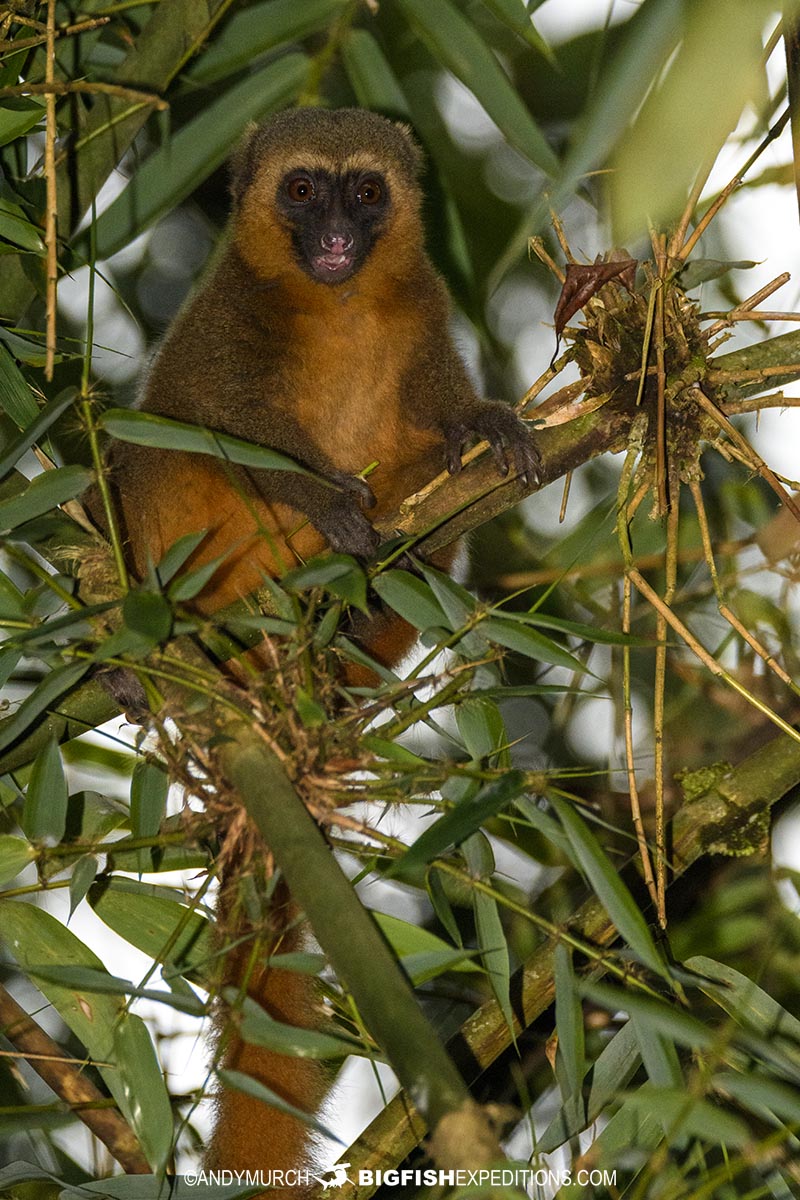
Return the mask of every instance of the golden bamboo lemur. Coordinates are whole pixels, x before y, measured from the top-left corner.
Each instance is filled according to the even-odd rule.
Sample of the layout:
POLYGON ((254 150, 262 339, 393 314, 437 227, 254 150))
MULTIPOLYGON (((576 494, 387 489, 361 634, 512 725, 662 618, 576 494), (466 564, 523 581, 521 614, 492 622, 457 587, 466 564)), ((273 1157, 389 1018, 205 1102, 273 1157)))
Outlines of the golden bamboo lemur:
MULTIPOLYGON (((233 162, 231 238, 211 275, 179 315, 160 349, 147 380, 143 409, 276 448, 338 486, 332 488, 295 473, 225 467, 212 458, 121 444, 113 448, 112 469, 132 564, 140 574, 183 534, 208 530, 190 565, 227 556, 197 600, 200 611, 212 612, 258 588, 264 571, 276 576, 327 546, 368 559, 380 540, 363 509, 386 515, 446 465, 457 472, 462 446, 471 436, 489 439, 501 470, 534 475, 539 457, 528 429, 506 405, 478 398, 450 338, 448 294, 424 251, 418 182, 420 153, 405 129, 367 111, 302 109, 283 113, 252 131, 233 162), (379 463, 367 484, 353 475, 372 461, 379 463)), ((302 1127, 241 1093, 229 1092, 221 1100, 210 1156, 217 1166, 251 1170, 295 1167, 304 1155, 302 1127)), ((313 1112, 322 1101, 326 1080, 313 1063, 272 1055, 234 1039, 226 1050, 226 1065, 252 1074, 294 1104, 313 1112)), ((249 991, 276 1016, 300 1024, 314 1021, 314 994, 303 975, 261 970, 249 982, 249 991)), ((398 618, 383 616, 366 625, 362 640, 370 655, 388 664, 397 663, 415 639, 414 631, 398 618)), ((238 960, 228 967, 231 978, 244 966, 238 960)))

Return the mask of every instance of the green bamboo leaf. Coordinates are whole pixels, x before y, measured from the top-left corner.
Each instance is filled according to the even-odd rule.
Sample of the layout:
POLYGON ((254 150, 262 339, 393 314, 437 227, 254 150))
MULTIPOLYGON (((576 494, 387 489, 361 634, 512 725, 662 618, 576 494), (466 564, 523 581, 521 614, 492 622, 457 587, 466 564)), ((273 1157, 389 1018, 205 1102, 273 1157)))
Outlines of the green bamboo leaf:
MULTIPOLYGON (((245 997, 241 1003, 241 1018, 238 1030, 245 1041, 265 1048, 275 1053, 294 1057, 314 1059, 342 1059, 354 1053, 364 1055, 364 1047, 360 1041, 326 1033, 319 1030, 297 1027, 276 1020, 250 997, 245 997)), ((225 989, 225 999, 236 1005, 239 995, 235 988, 225 989)))
MULTIPOLYGON (((182 201, 227 158, 249 121, 281 108, 295 100, 305 84, 310 61, 303 53, 290 53, 228 88, 220 99, 206 106, 199 115, 162 144, 134 174, 125 190, 98 218, 95 229, 97 258, 105 258, 127 245, 140 233, 182 201)), ((86 248, 87 240, 86 236, 78 239, 78 250, 86 248)))
POLYGON ((435 7, 426 0, 398 0, 398 7, 402 10, 411 26, 439 62, 450 71, 472 92, 512 146, 552 178, 558 173, 559 165, 557 158, 493 54, 473 26, 449 0, 437 0, 435 7))
POLYGON ((36 857, 36 849, 22 838, 4 834, 0 836, 0 886, 10 882, 36 857))
POLYGON ((800 1047, 800 1020, 787 1010, 749 978, 733 968, 705 956, 695 956, 685 962, 685 966, 698 974, 697 986, 725 1011, 750 1030, 771 1040, 785 1039, 800 1047))
POLYGON ((418 767, 425 765, 425 760, 404 746, 372 734, 369 734, 361 738, 361 744, 367 749, 378 756, 384 758, 401 766, 418 767))
MULTIPOLYGON (((41 908, 18 901, 0 901, 0 934, 20 966, 32 976, 45 996, 98 1063, 114 1062, 116 1046, 122 1026, 133 1020, 120 999, 82 991, 58 984, 37 976, 36 967, 43 968, 47 972, 64 965, 88 967, 104 973, 103 965, 97 956, 57 920, 41 908)), ((119 1068, 98 1065, 98 1069, 127 1120, 141 1141, 143 1129, 147 1135, 148 1123, 135 1097, 131 1097, 128 1084, 119 1068)), ((155 1074, 160 1080, 160 1071, 153 1055, 155 1074)), ((127 1069, 130 1065, 126 1058, 122 1064, 127 1069)), ((156 1086, 151 1082, 148 1091, 156 1086)))
POLYGON ((795 1126, 800 1125, 800 1091, 768 1076, 751 1071, 742 1074, 731 1071, 721 1071, 713 1076, 712 1082, 716 1091, 726 1098, 731 1097, 740 1104, 748 1108, 761 1119, 765 1109, 780 1119, 795 1126))
POLYGON ((514 1030, 514 1019, 510 998, 510 964, 508 948, 497 904, 494 898, 481 891, 475 890, 473 894, 473 906, 474 910, 477 942, 482 964, 487 973, 492 990, 513 1038, 514 1030))
POLYGON ((21 207, 9 199, 0 197, 0 239, 8 241, 23 249, 41 256, 45 251, 41 228, 33 224, 27 217, 21 207))
POLYGON ((119 1071, 126 1112, 131 1114, 131 1123, 148 1161, 156 1171, 160 1171, 168 1162, 173 1146, 173 1120, 170 1100, 152 1041, 146 1026, 140 1017, 127 1013, 126 1018, 115 1025, 113 1041, 113 1059, 119 1071))
POLYGON ((521 771, 512 770, 504 773, 500 778, 485 785, 474 795, 459 804, 441 817, 423 832, 400 859, 393 864, 385 874, 386 878, 406 877, 461 843, 505 807, 524 790, 525 776, 521 771))
POLYGON ((297 42, 327 27, 346 6, 347 0, 304 0, 299 4, 294 0, 268 0, 268 3, 256 4, 235 14, 211 43, 194 62, 187 73, 188 78, 197 83, 213 83, 243 69, 251 67, 256 57, 287 42, 297 42))
POLYGON ((168 592, 170 600, 174 603, 185 603, 195 598, 204 588, 228 556, 229 552, 225 552, 203 565, 180 575, 169 587, 168 592))
POLYGON ((369 109, 407 118, 410 114, 407 100, 391 67, 374 37, 366 29, 349 29, 341 41, 340 50, 343 64, 359 105, 369 109))
POLYGON ((570 842, 561 825, 547 812, 539 808, 535 798, 528 795, 522 795, 515 800, 514 805, 525 818, 532 828, 541 834, 577 869, 579 864, 570 842))
POLYGON ((592 833, 570 804, 561 797, 552 794, 550 802, 563 826, 582 869, 618 931, 644 963, 661 976, 668 978, 667 967, 653 940, 647 925, 633 899, 621 879, 618 872, 592 833))
POLYGON ((443 608, 436 598, 430 586, 423 580, 409 572, 396 569, 391 569, 381 573, 373 579, 372 586, 375 591, 386 604, 416 628, 422 631, 432 627, 448 627, 448 621, 443 608))
POLYGON ((126 628, 136 634, 140 635, 154 645, 162 642, 168 639, 172 630, 173 616, 169 602, 159 593, 137 588, 127 592, 123 601, 122 612, 126 628))
POLYGON ((39 408, 28 384, 5 345, 0 345, 0 407, 20 429, 25 429, 38 418, 39 408))
POLYGON ((457 726, 468 753, 473 760, 478 761, 494 756, 507 740, 505 725, 497 705, 487 699, 474 699, 470 697, 458 705, 455 712, 457 726))
POLYGON ((522 38, 553 65, 557 67, 557 62, 553 51, 536 29, 531 20, 530 12, 525 10, 517 0, 482 0, 486 7, 505 25, 522 38))
MULTIPOLYGON (((131 822, 131 834, 137 838, 145 838, 154 837, 158 832, 164 815, 169 784, 168 776, 161 765, 152 760, 142 760, 137 763, 132 776, 130 796, 131 822)), ((143 848, 138 853, 140 872, 150 871, 154 859, 159 857, 158 846, 150 849, 143 848)))
POLYGON ((558 1039, 557 1072, 565 1108, 571 1099, 582 1116, 584 1108, 581 1092, 582 1083, 586 1068, 583 1011, 580 995, 576 986, 571 949, 563 943, 558 943, 555 949, 554 965, 556 1026, 558 1039))
POLYGON ((0 688, 3 688, 15 671, 22 655, 22 648, 18 645, 7 646, 0 650, 0 688))
POLYGON ((329 554, 312 559, 303 566, 286 573, 281 579, 281 585, 287 591, 303 591, 316 586, 323 586, 329 591, 366 612, 366 578, 363 571, 351 556, 339 554, 329 554))
POLYGON ((256 469, 292 471, 303 474, 311 474, 291 459, 279 452, 195 425, 140 411, 113 408, 105 411, 98 424, 114 437, 136 444, 191 453, 200 453, 256 469))
POLYGON ((21 820, 22 828, 30 839, 51 846, 56 845, 63 839, 66 824, 68 793, 59 748, 55 739, 51 738, 37 755, 33 767, 25 798, 21 820))
POLYGON ((586 673, 587 669, 583 663, 568 651, 549 638, 533 629, 510 621, 503 617, 494 616, 482 620, 478 627, 481 633, 489 640, 532 659, 553 665, 561 666, 572 672, 586 673))
POLYGON ((572 635, 587 642, 623 646, 654 646, 653 640, 648 638, 635 638, 617 631, 601 629, 596 626, 574 621, 535 611, 528 613, 520 613, 497 609, 496 614, 505 620, 539 628, 558 630, 572 635))
POLYGON ((70 918, 77 907, 85 897, 99 870, 99 858, 93 854, 85 854, 78 860, 73 869, 69 884, 70 904, 70 918))
POLYGON ((710 1050, 718 1041, 719 1035, 716 1030, 668 1000, 642 995, 632 990, 622 990, 600 982, 583 982, 579 985, 581 993, 613 1012, 623 1011, 636 1016, 638 1021, 637 1034, 641 1043, 648 1034, 660 1034, 669 1040, 694 1050, 710 1050))
POLYGON ((32 99, 21 97, 6 97, 0 106, 0 145, 5 145, 31 130, 34 126, 45 119, 45 112, 43 104, 32 99))
POLYGON ((640 1049, 643 1065, 652 1084, 661 1087, 680 1088, 685 1083, 674 1041, 670 1036, 655 1028, 652 1021, 648 1021, 647 1016, 635 1011, 630 1018, 630 1023, 636 1035, 640 1049))
POLYGON ((639 1067, 641 1061, 638 1042, 631 1022, 629 1020, 610 1040, 591 1067, 591 1084, 585 1112, 580 1112, 577 1105, 573 1105, 569 1112, 564 1108, 557 1114, 536 1141, 537 1151, 542 1154, 550 1153, 577 1135, 594 1122, 623 1091, 639 1067))
POLYGON ((25 600, 23 593, 5 573, 0 572, 0 617, 8 619, 24 619, 27 615, 25 600))
POLYGON ((148 885, 133 886, 134 882, 115 878, 106 884, 95 884, 89 891, 89 901, 99 918, 125 940, 175 973, 185 974, 203 984, 213 954, 208 921, 197 912, 163 895, 148 885))
POLYGON ((203 530, 185 535, 176 540, 159 561, 156 570, 159 583, 163 588, 167 586, 192 554, 196 550, 207 534, 208 530, 203 530))
POLYGON ((0 479, 14 467, 26 450, 40 441, 43 435, 50 427, 74 401, 76 394, 73 389, 65 389, 54 399, 46 403, 41 410, 37 410, 37 417, 9 444, 0 458, 0 479))
MULTIPOLYGON (((392 948, 407 970, 410 960, 420 960, 425 956, 435 957, 443 961, 445 957, 453 957, 454 947, 430 931, 416 924, 412 924, 392 915, 373 911, 373 917, 392 948)), ((468 960, 449 968, 464 971, 475 971, 475 965, 468 960)), ((459 946, 455 948, 463 961, 462 947, 459 946)))
POLYGON ((679 272, 678 279, 682 287, 688 292, 701 284, 725 276, 733 269, 750 269, 758 265, 754 260, 725 261, 693 257, 679 272))
POLYGON ((693 1097, 684 1089, 667 1089, 647 1083, 625 1101, 633 1110, 641 1115, 654 1113, 672 1142, 682 1135, 688 1134, 706 1144, 724 1145, 733 1148, 742 1149, 750 1143, 751 1134, 745 1122, 724 1111, 717 1105, 693 1097))
POLYGON ((88 672, 90 664, 86 663, 71 664, 56 668, 47 675, 43 679, 22 703, 13 715, 5 720, 0 728, 0 749, 4 749, 15 741, 59 699, 74 686, 88 672))
POLYGON ((408 955, 400 961, 406 974, 414 986, 417 987, 447 972, 468 969, 478 969, 469 959, 474 952, 462 949, 450 949, 446 951, 434 951, 408 955))
POLYGON ((231 1070, 220 1070, 216 1073, 224 1086, 237 1090, 249 1095, 280 1112, 294 1117, 323 1136, 341 1144, 341 1140, 315 1119, 314 1115, 292 1105, 263 1084, 242 1072, 231 1070))
POLYGON ((44 472, 37 476, 18 494, 0 502, 0 533, 6 533, 48 512, 57 506, 80 495, 92 482, 92 472, 77 466, 67 466, 44 472))
POLYGON ((451 904, 443 883, 440 872, 434 870, 428 873, 426 884, 429 896, 435 912, 441 924, 457 947, 462 947, 462 936, 451 904))
POLYGON ((184 992, 169 992, 157 989, 136 986, 130 980, 88 967, 61 966, 51 967, 36 966, 32 971, 37 979, 74 990, 93 994, 147 999, 193 1016, 208 1016, 208 1005, 199 999, 190 987, 184 992))

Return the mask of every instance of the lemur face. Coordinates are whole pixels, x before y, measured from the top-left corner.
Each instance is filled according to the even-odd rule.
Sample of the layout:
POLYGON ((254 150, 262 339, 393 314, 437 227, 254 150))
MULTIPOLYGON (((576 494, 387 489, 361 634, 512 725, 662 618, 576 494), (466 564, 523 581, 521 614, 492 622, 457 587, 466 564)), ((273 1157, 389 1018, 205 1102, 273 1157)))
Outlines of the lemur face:
POLYGON ((300 268, 313 278, 326 284, 337 285, 351 278, 361 267, 386 226, 391 210, 390 188, 385 176, 377 170, 353 170, 318 167, 312 168, 299 165, 286 173, 280 182, 276 198, 276 207, 289 226, 295 257, 300 268))

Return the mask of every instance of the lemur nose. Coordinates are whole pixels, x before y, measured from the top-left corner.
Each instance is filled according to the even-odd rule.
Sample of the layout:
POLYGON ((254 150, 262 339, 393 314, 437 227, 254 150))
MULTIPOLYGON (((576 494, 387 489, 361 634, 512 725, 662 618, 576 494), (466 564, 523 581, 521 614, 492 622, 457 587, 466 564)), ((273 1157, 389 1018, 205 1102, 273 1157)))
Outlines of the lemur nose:
POLYGON ((321 236, 320 240, 322 248, 327 252, 335 254, 341 254, 345 253, 352 248, 354 241, 352 235, 340 233, 326 233, 321 236))

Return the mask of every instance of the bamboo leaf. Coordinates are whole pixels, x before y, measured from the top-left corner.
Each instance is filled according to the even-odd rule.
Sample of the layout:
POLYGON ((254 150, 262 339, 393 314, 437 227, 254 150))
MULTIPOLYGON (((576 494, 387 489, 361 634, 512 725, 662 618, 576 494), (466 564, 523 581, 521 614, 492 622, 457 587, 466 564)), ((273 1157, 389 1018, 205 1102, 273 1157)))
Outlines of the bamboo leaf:
POLYGON ((44 434, 75 400, 75 391, 67 388, 37 411, 37 416, 21 433, 18 437, 11 441, 0 458, 0 478, 6 475, 16 464, 27 449, 39 442, 44 434))
POLYGON ((291 459, 277 451, 209 430, 199 426, 144 412, 121 409, 108 409, 101 418, 98 424, 114 437, 136 444, 191 453, 201 453, 230 462, 257 469, 291 471, 303 474, 311 474, 291 459))
POLYGON ((386 604, 416 628, 421 631, 434 627, 447 627, 449 623, 446 615, 429 584, 407 571, 393 569, 382 572, 373 579, 372 586, 375 591, 386 604))
POLYGON ((577 1106, 572 1106, 569 1112, 563 1107, 537 1139, 537 1151, 542 1154, 550 1153, 581 1132, 607 1109, 608 1105, 618 1098, 637 1070, 641 1061, 638 1041, 632 1024, 629 1020, 610 1040, 591 1067, 591 1084, 585 1112, 579 1112, 577 1106))
POLYGON ((682 1134, 688 1134, 707 1144, 721 1145, 741 1149, 749 1143, 751 1135, 745 1122, 724 1111, 717 1105, 693 1097, 684 1089, 668 1089, 647 1083, 627 1099, 626 1103, 636 1112, 647 1114, 654 1113, 672 1143, 682 1134))
POLYGON ((468 753, 473 760, 478 761, 494 756, 507 740, 504 722, 497 705, 486 699, 474 699, 470 697, 457 706, 455 714, 457 726, 468 753))
POLYGON ((426 1120, 433 1126, 447 1113, 461 1108, 469 1100, 462 1079, 420 1010, 406 978, 378 930, 334 858, 323 835, 292 786, 279 762, 248 729, 242 729, 235 739, 220 746, 225 773, 275 855, 295 899, 310 920, 314 933, 333 967, 352 994, 365 1025, 385 1053, 426 1120))
MULTIPOLYGON (((342 1059, 354 1053, 363 1055, 365 1051, 360 1041, 326 1033, 315 1029, 301 1028, 276 1020, 250 997, 244 997, 241 1003, 241 1018, 238 1031, 246 1042, 263 1047, 277 1054, 295 1057, 321 1060, 342 1059)), ((225 998, 232 1003, 237 1003, 239 993, 234 989, 226 989, 225 998)))
POLYGON ((663 977, 668 977, 667 969, 662 957, 656 947, 646 923, 633 899, 621 879, 618 872, 594 836, 569 803, 554 794, 550 802, 563 826, 578 860, 592 887, 622 936, 646 965, 663 977))
POLYGON ((553 65, 557 65, 555 57, 552 50, 536 29, 532 22, 530 13, 524 9, 518 0, 482 0, 486 7, 504 24, 536 50, 553 65))
POLYGON ((55 668, 44 678, 21 704, 13 716, 6 719, 0 727, 0 750, 8 747, 27 731, 34 722, 77 683, 88 671, 90 666, 88 662, 70 664, 55 668))
POLYGON ((524 790, 525 776, 521 771, 511 770, 504 773, 500 778, 485 785, 475 794, 457 805, 425 830, 400 859, 393 864, 385 874, 386 878, 398 877, 403 878, 413 874, 428 863, 460 844, 477 830, 491 817, 496 815, 524 790))
MULTIPOLYGON (((411 959, 419 959, 423 956, 452 956, 455 948, 424 927, 410 923, 392 915, 374 911, 373 917, 397 956, 406 966, 411 959)), ((460 965, 447 968, 465 971, 475 971, 475 965, 469 961, 462 961, 460 965)), ((460 945, 456 950, 463 956, 460 945)))
POLYGON ((771 1040, 786 1039, 796 1047, 800 1047, 800 1020, 781 1005, 753 981, 733 968, 705 956, 695 956, 685 961, 684 965, 698 974, 697 986, 718 1005, 748 1029, 771 1040))
POLYGON ((114 878, 107 884, 95 884, 89 891, 89 901, 99 918, 125 940, 176 973, 182 973, 203 983, 212 955, 212 949, 208 921, 199 913, 160 894, 148 885, 132 886, 133 882, 114 878))
POLYGON ((29 839, 51 846, 56 845, 63 839, 66 823, 68 797, 67 786, 57 742, 52 737, 36 757, 26 794, 21 821, 22 826, 29 839))
MULTIPOLYGON (((103 973, 103 964, 95 954, 57 920, 41 908, 20 901, 0 901, 0 935, 22 968, 32 976, 46 997, 98 1064, 98 1069, 126 1118, 139 1138, 150 1137, 149 1122, 118 1065, 127 1069, 131 1066, 127 1054, 120 1064, 112 1067, 99 1065, 115 1060, 115 1047, 119 1038, 129 1036, 118 1032, 127 1022, 141 1020, 130 1016, 119 998, 90 993, 58 984, 37 975, 36 967, 43 968, 48 975, 61 966, 69 965, 89 967, 103 973)), ((149 1079, 148 1092, 154 1094, 153 1066, 162 1089, 163 1084, 151 1045, 152 1060, 144 1070, 149 1079)), ((137 1043, 141 1052, 141 1036, 134 1033, 137 1043)), ((136 1073, 137 1084, 142 1082, 142 1074, 136 1073)))
POLYGON ((716 1091, 726 1098, 730 1097, 761 1118, 764 1114, 764 1110, 774 1114, 781 1120, 796 1126, 800 1123, 800 1091, 768 1076, 751 1071, 744 1073, 736 1073, 732 1071, 721 1071, 714 1075, 712 1082, 716 1091))
POLYGON ((151 1038, 146 1026, 140 1017, 127 1013, 125 1018, 115 1025, 112 1053, 120 1075, 120 1085, 125 1101, 124 1111, 130 1114, 130 1122, 152 1167, 158 1172, 165 1166, 171 1154, 173 1145, 173 1120, 170 1100, 151 1038))
POLYGON ((31 389, 5 345, 0 345, 0 407, 20 429, 25 429, 37 418, 39 410, 31 389))
POLYGON ((45 120, 45 111, 41 102, 22 97, 6 97, 0 106, 0 145, 4 145, 15 140, 29 131, 41 121, 45 120))
POLYGON ((188 78, 196 83, 212 83, 251 66, 258 56, 287 42, 297 42, 327 27, 346 5, 346 0, 305 0, 299 5, 296 0, 268 0, 267 3, 255 4, 235 14, 213 41, 194 62, 187 73, 188 78))
POLYGON ((402 10, 411 26, 439 62, 456 76, 475 96, 512 146, 551 177, 557 174, 559 166, 556 156, 491 51, 473 26, 449 0, 438 0, 434 7, 425 0, 398 0, 398 7, 402 10))
POLYGON ((6 533, 48 512, 57 506, 80 495, 88 487, 92 480, 91 472, 79 466, 66 466, 44 472, 36 477, 18 494, 0 502, 0 532, 6 533))
POLYGON ((368 30, 357 28, 348 30, 342 40, 340 48, 344 67, 359 104, 363 107, 405 118, 410 116, 408 104, 400 84, 378 43, 368 30))
POLYGON ((575 983, 571 949, 560 942, 555 949, 555 1010, 558 1039, 558 1054, 562 1070, 558 1075, 565 1106, 571 1098, 582 1113, 584 1108, 581 1094, 582 1082, 586 1067, 583 1010, 580 996, 575 983))
MULTIPOLYGON (((131 834, 137 838, 153 837, 158 833, 165 811, 169 782, 168 776, 161 765, 151 760, 140 760, 136 765, 132 776, 130 797, 131 815, 131 834)), ((145 872, 151 869, 153 857, 158 858, 158 848, 138 850, 139 870, 145 872)))
POLYGON ((13 880, 36 857, 36 851, 27 841, 20 837, 4 834, 0 836, 0 886, 13 880))
POLYGON ((44 246, 41 229, 30 221, 21 207, 7 198, 0 197, 0 238, 13 243, 23 249, 41 256, 44 252, 44 246))
POLYGON ((583 663, 568 651, 549 638, 529 627, 517 624, 504 618, 494 616, 482 620, 478 627, 481 633, 491 641, 537 661, 563 667, 570 671, 583 674, 587 669, 583 663))
POLYGON ((186 992, 170 992, 157 989, 136 986, 130 980, 88 967, 63 966, 50 968, 37 966, 34 971, 37 980, 43 980, 59 986, 94 994, 124 997, 128 996, 150 1000, 199 1018, 208 1014, 208 1005, 201 1001, 189 987, 186 992))
POLYGON ((99 858, 93 854, 85 854, 78 860, 73 869, 70 879, 69 891, 70 895, 70 917, 85 897, 99 870, 99 858))
POLYGON ((643 0, 630 20, 626 22, 620 42, 604 64, 598 84, 574 133, 564 164, 558 195, 566 196, 585 173, 605 163, 618 140, 641 105, 655 78, 680 37, 684 8, 682 0, 643 0))
POLYGON ((513 1036, 514 1020, 510 997, 510 965, 508 948, 496 900, 484 892, 476 890, 473 894, 473 902, 477 942, 482 964, 487 973, 491 987, 507 1025, 513 1036))

